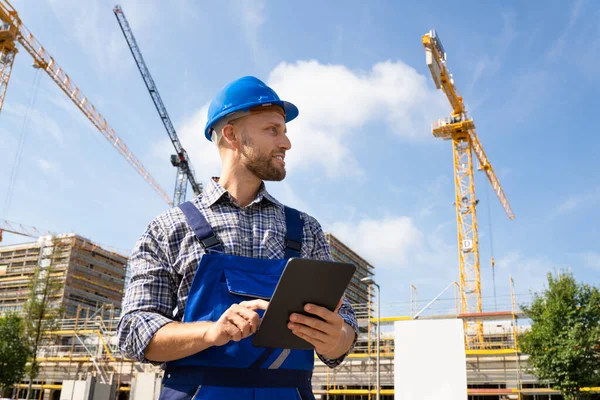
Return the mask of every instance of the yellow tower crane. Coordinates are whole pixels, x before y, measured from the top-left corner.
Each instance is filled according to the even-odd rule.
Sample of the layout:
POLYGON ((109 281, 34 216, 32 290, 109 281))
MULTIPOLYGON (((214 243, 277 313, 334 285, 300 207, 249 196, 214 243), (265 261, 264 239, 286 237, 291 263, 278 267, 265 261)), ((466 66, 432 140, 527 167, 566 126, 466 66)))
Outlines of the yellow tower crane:
MULTIPOLYGON (((514 215, 497 177, 483 149, 475 131, 475 124, 469 117, 462 98, 446 65, 446 54, 435 29, 421 37, 425 48, 427 65, 437 88, 442 90, 447 97, 452 108, 451 117, 438 120, 432 124, 432 133, 436 137, 452 141, 453 147, 455 191, 455 202, 458 230, 458 246, 460 279, 461 313, 466 314, 482 313, 482 306, 478 231, 476 215, 476 206, 478 202, 475 196, 473 161, 472 155, 474 152, 479 162, 479 169, 485 172, 508 217, 514 220, 514 215)), ((465 319, 466 346, 471 347, 472 342, 483 344, 483 327, 481 322, 471 322, 465 319)))
POLYGON ((114 130, 96 109, 61 67, 56 63, 54 59, 22 22, 17 12, 8 0, 0 0, 0 111, 1 111, 9 81, 17 49, 17 42, 34 58, 34 67, 44 70, 49 76, 64 92, 92 123, 156 192, 170 205, 174 204, 167 194, 125 144, 121 138, 117 136, 114 130))

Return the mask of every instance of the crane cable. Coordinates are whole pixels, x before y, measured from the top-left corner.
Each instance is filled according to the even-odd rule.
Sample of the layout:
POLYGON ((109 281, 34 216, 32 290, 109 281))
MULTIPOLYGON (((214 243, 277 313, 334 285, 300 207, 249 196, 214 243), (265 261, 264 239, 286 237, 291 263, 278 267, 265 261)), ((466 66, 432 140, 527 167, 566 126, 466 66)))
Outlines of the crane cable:
POLYGON ((494 301, 495 311, 497 311, 497 301, 496 288, 495 269, 495 265, 493 243, 493 235, 492 222, 490 202, 489 197, 490 197, 489 192, 490 190, 489 185, 486 185, 486 194, 487 200, 486 198, 488 217, 488 221, 490 244, 491 259, 491 263, 493 278, 493 283, 494 301))
POLYGON ((6 197, 2 215, 5 217, 8 216, 8 213, 14 190, 16 180, 18 173, 23 151, 25 138, 31 120, 31 116, 33 108, 39 87, 39 85, 41 78, 40 69, 36 69, 33 80, 29 101, 24 117, 13 165, 11 173, 6 197))

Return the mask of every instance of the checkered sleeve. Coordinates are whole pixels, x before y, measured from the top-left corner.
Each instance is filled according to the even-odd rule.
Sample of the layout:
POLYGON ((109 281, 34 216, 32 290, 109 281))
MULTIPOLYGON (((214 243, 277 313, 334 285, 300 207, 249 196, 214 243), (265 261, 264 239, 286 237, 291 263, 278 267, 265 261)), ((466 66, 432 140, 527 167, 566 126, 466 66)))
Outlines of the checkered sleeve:
POLYGON ((154 362, 145 358, 145 351, 155 333, 163 326, 173 321, 172 316, 177 303, 176 297, 177 289, 172 277, 173 273, 168 260, 166 236, 155 219, 148 226, 146 230, 138 240, 132 252, 130 260, 131 278, 125 292, 122 315, 118 327, 119 347, 123 355, 132 359, 157 365, 161 363, 154 362))
MULTIPOLYGON (((334 368, 341 364, 356 344, 358 337, 358 325, 354 310, 345 295, 342 304, 338 312, 347 324, 352 327, 352 328, 355 333, 354 341, 348 352, 336 359, 329 359, 317 353, 321 361, 331 368, 334 368)), ((311 257, 313 259, 327 260, 329 261, 333 260, 331 255, 330 248, 321 226, 317 220, 311 217, 308 217, 309 227, 314 239, 314 245, 311 257)))

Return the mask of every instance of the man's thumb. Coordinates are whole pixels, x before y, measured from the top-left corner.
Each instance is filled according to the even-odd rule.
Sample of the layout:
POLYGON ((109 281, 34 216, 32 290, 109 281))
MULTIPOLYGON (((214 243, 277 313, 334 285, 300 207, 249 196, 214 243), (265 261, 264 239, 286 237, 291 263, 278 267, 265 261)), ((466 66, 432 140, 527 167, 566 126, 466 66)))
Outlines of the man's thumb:
POLYGON ((336 307, 334 311, 336 313, 338 312, 340 308, 343 303, 343 296, 341 297, 339 301, 337 306, 336 307))

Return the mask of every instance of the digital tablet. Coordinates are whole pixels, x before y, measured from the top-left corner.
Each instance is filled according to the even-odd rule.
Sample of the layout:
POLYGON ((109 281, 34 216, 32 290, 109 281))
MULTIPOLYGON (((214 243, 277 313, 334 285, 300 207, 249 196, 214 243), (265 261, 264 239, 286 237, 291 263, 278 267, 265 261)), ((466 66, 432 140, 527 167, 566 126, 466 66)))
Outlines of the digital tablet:
POLYGON ((256 347, 267 347, 308 350, 315 349, 312 345, 303 339, 293 334, 288 327, 289 319, 293 312, 318 318, 317 316, 304 311, 304 306, 309 303, 321 306, 333 311, 341 299, 355 272, 356 268, 354 264, 296 258, 289 259, 277 285, 261 323, 251 342, 256 347))

